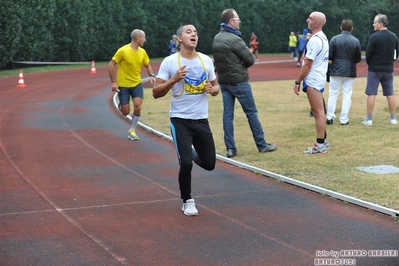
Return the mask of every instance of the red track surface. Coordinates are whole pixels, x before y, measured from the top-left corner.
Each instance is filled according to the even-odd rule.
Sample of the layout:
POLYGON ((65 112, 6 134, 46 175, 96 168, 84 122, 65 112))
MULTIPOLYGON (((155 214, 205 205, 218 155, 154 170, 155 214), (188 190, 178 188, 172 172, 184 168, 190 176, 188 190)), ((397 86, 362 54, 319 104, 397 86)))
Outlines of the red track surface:
MULTIPOLYGON (((112 106, 109 80, 106 67, 97 68, 97 75, 90 75, 90 66, 84 69, 24 74, 26 88, 16 88, 18 76, 0 78, 0 265, 314 265, 317 258, 333 258, 327 254, 321 255, 316 251, 370 250, 399 250, 399 225, 393 218, 257 175, 219 161, 214 171, 208 172, 193 166, 193 195, 200 213, 198 217, 187 217, 182 214, 177 182, 178 166, 173 144, 138 128, 140 140, 135 142, 127 140, 128 123, 112 106)), ((251 81, 270 79, 295 79, 299 71, 294 62, 276 64, 258 64, 250 69, 251 81)), ((399 265, 398 255, 391 257, 346 257, 356 260, 356 265, 399 265)), ((365 75, 365 70, 360 67, 359 75, 365 75)))

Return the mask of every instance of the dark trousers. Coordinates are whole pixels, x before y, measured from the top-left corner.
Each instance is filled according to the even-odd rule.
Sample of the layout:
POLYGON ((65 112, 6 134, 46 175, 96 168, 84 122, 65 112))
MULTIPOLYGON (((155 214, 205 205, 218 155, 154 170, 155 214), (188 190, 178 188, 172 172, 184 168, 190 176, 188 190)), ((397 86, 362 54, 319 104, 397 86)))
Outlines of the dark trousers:
POLYGON ((191 198, 191 180, 192 178, 191 173, 193 165, 193 154, 192 145, 199 157, 198 161, 198 165, 204 169, 209 171, 215 169, 216 157, 216 151, 213 136, 207 119, 194 120, 177 118, 171 118, 170 123, 171 132, 174 142, 180 166, 178 178, 181 197, 184 201, 191 198))

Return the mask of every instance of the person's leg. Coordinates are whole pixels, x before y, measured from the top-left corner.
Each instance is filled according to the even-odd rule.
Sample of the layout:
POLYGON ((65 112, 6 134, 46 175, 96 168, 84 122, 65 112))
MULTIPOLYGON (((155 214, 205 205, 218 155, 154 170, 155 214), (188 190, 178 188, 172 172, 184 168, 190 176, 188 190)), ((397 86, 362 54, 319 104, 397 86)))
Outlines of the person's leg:
POLYGON ((192 141, 193 135, 190 126, 191 121, 183 119, 177 118, 171 118, 170 123, 171 134, 174 142, 180 167, 178 177, 179 187, 181 195, 184 202, 189 199, 191 199, 191 180, 192 178, 191 173, 193 165, 192 160, 192 141))
POLYGON ((393 73, 385 73, 381 79, 381 83, 384 97, 385 96, 386 96, 390 113, 390 116, 391 124, 397 124, 396 115, 396 102, 394 94, 393 81, 393 73))
POLYGON ((389 110, 391 115, 396 113, 396 103, 395 96, 393 95, 389 96, 386 96, 387 98, 389 110))
POLYGON ((388 104, 390 112, 390 122, 393 126, 394 125, 398 124, 398 122, 396 118, 396 103, 395 96, 393 95, 389 96, 387 96, 388 104))
MULTIPOLYGON (((352 101, 351 99, 352 95, 352 91, 354 80, 354 78, 345 77, 342 81, 343 94, 342 99, 342 105, 340 119, 341 124, 347 124, 349 120, 348 117, 351 106, 352 101)), ((331 79, 330 82, 331 84, 331 79)))
POLYGON ((131 125, 128 134, 128 138, 132 140, 138 140, 139 138, 136 133, 136 127, 139 121, 141 113, 141 108, 143 100, 143 90, 141 82, 140 84, 133 88, 129 89, 131 98, 133 99, 133 111, 131 125))
POLYGON ((378 73, 374 72, 368 71, 367 82, 365 93, 366 94, 368 95, 367 100, 367 115, 366 119, 362 122, 365 125, 372 125, 372 117, 375 104, 375 102, 376 96, 378 92, 378 88, 380 81, 380 79, 378 73))
POLYGON ((330 147, 330 145, 327 140, 326 125, 326 114, 324 106, 324 100, 323 96, 321 92, 311 87, 307 87, 307 95, 311 108, 311 109, 314 114, 315 119, 316 135, 317 135, 316 142, 312 147, 308 147, 304 152, 304 154, 325 154, 330 147))
POLYGON ((234 137, 234 124, 233 126, 234 119, 234 115, 235 97, 230 91, 230 85, 226 84, 220 84, 221 92, 222 90, 223 108, 223 121, 224 139, 225 145, 227 150, 232 149, 235 153, 236 151, 236 147, 234 137))
POLYGON ((193 137, 193 145, 198 155, 198 162, 196 162, 200 167, 206 170, 210 171, 215 168, 216 158, 216 153, 214 141, 212 133, 207 119, 202 119, 194 122, 193 121, 195 133, 193 137))
POLYGON ((367 117, 370 117, 368 116, 373 114, 373 112, 375 104, 376 95, 368 95, 367 102, 367 117))
POLYGON ((339 93, 340 86, 343 79, 344 78, 336 76, 332 76, 330 77, 329 88, 328 106, 327 113, 327 119, 330 120, 334 120, 335 118, 335 113, 337 100, 339 93))
POLYGON ((298 57, 297 61, 299 64, 301 60, 303 55, 303 51, 299 51, 298 53, 298 57))
POLYGON ((194 216, 198 215, 198 211, 195 206, 195 202, 191 195, 191 180, 192 178, 191 173, 193 165, 192 160, 193 160, 192 139, 193 135, 192 120, 189 120, 177 118, 171 118, 171 122, 170 124, 172 136, 174 141, 180 166, 178 178, 181 197, 183 200, 182 210, 184 214, 190 216, 194 216))
POLYGON ((243 82, 233 89, 232 88, 234 94, 237 98, 241 105, 243 110, 246 115, 253 137, 257 147, 259 151, 263 150, 268 146, 264 138, 264 132, 260 122, 258 118, 258 113, 255 102, 253 96, 251 87, 248 82, 243 82))
POLYGON ((295 47, 291 47, 290 45, 289 49, 291 57, 292 58, 294 58, 294 55, 295 47))
POLYGON ((128 115, 130 112, 130 104, 120 104, 120 110, 124 116, 128 115))
POLYGON ((300 67, 300 63, 302 59, 303 55, 303 51, 299 51, 298 54, 297 63, 297 67, 300 67))
POLYGON ((131 128, 129 128, 135 130, 136 127, 141 115, 141 109, 143 101, 143 98, 135 97, 137 98, 133 98, 134 112, 133 112, 131 128))
POLYGON ((119 103, 120 107, 119 108, 123 115, 125 116, 129 114, 130 112, 130 93, 128 88, 125 88, 119 87, 118 97, 119 99, 119 103))
POLYGON ((131 129, 135 129, 136 127, 141 114, 141 110, 143 101, 143 88, 141 83, 135 87, 130 90, 132 99, 133 99, 133 104, 134 110, 132 118, 132 124, 131 129))
POLYGON ((325 137, 326 125, 326 118, 323 105, 323 98, 322 93, 315 89, 308 86, 307 90, 307 94, 309 102, 311 106, 312 112, 315 118, 316 130, 317 139, 324 139, 325 137))

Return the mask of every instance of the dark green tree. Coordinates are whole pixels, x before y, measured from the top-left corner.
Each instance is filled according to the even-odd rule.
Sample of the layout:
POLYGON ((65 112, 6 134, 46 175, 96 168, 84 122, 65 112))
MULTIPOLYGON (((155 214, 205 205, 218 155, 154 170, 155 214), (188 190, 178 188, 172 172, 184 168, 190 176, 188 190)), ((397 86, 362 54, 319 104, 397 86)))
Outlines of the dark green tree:
POLYGON ((151 58, 168 56, 168 42, 179 26, 186 23, 195 24, 199 36, 198 51, 211 55, 213 38, 219 32, 221 12, 227 8, 234 8, 238 13, 242 21, 240 28, 243 40, 248 43, 251 32, 255 32, 260 40, 260 53, 287 53, 289 31, 300 32, 307 27, 306 19, 312 11, 320 11, 326 14, 327 22, 323 30, 329 38, 340 33, 339 27, 343 18, 351 18, 354 22, 354 35, 359 39, 364 50, 373 31, 372 23, 375 15, 382 13, 386 14, 390 21, 389 29, 399 36, 399 1, 395 0, 358 0, 354 1, 340 0, 321 1, 317 0, 222 0, 218 1, 202 0, 188 0, 183 2, 176 0, 149 0, 145 1, 131 0, 30 0, 2 0, 0 11, 0 68, 12 67, 12 61, 91 61, 109 61, 119 47, 130 42, 130 35, 133 29, 141 29, 146 32, 147 42, 144 47, 151 58))

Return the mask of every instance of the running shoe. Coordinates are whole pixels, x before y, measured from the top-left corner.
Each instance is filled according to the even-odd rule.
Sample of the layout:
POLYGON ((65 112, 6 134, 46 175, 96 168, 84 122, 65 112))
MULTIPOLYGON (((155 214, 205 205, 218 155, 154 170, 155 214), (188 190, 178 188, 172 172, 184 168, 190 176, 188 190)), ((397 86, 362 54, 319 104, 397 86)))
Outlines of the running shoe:
POLYGON ((183 203, 182 210, 183 211, 185 215, 190 216, 194 216, 198 215, 198 211, 195 206, 195 202, 194 199, 190 199, 186 200, 186 203, 183 203))
POLYGON ((136 133, 134 129, 131 129, 128 133, 128 137, 129 139, 134 141, 135 140, 139 140, 139 138, 136 133))
POLYGON ((310 147, 302 153, 307 154, 323 154, 327 153, 327 151, 326 144, 324 144, 320 147, 319 148, 316 142, 313 147, 310 147))
POLYGON ((362 124, 368 126, 372 126, 372 120, 368 120, 366 117, 362 122, 362 124))

